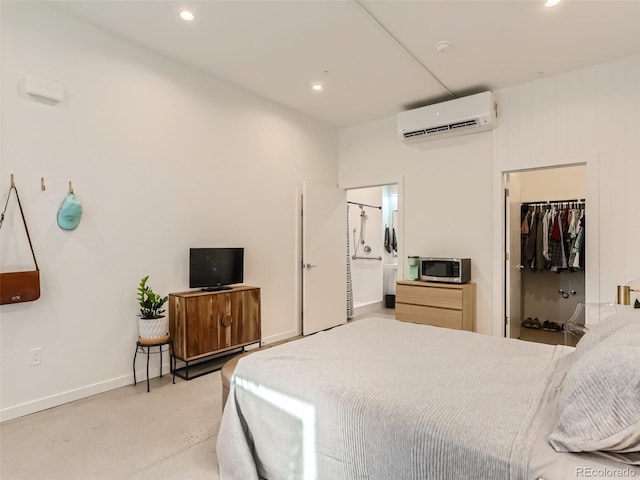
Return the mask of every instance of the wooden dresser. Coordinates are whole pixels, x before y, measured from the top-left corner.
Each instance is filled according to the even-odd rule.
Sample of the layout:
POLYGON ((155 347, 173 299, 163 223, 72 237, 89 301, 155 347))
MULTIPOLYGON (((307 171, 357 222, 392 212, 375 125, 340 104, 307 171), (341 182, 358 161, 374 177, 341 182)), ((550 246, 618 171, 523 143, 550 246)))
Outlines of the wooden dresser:
POLYGON ((438 283, 406 280, 397 282, 396 295, 395 316, 397 320, 462 330, 475 331, 476 301, 476 283, 456 284, 438 283))
MULTIPOLYGON (((169 329, 173 341, 174 357, 186 363, 186 375, 187 379, 196 377, 189 377, 189 362, 197 360, 256 343, 261 342, 261 321, 260 288, 242 285, 231 289, 211 292, 203 291, 193 291, 169 294, 169 329)), ((179 371, 178 376, 186 378, 179 371)))

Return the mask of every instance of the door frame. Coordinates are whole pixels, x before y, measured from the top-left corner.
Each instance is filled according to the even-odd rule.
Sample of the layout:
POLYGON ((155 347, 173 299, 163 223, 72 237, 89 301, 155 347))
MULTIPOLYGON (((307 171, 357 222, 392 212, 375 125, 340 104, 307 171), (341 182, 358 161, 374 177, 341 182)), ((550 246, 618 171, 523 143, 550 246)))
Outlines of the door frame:
POLYGON ((493 294, 494 316, 492 324, 493 336, 505 336, 506 300, 507 291, 504 253, 506 249, 505 243, 507 238, 504 202, 504 193, 503 181, 505 174, 519 172, 580 165, 584 165, 586 170, 585 200, 587 212, 589 216, 585 239, 585 262, 588 266, 585 272, 585 302, 600 303, 600 255, 599 182, 599 155, 593 154, 564 155, 562 160, 542 161, 534 164, 518 165, 518 168, 498 168, 494 170, 494 232, 500 232, 498 239, 494 237, 493 294))
POLYGON ((381 187, 391 185, 396 185, 398 197, 398 210, 397 221, 398 245, 397 256, 398 260, 397 267, 397 280, 404 279, 405 262, 401 260, 404 258, 404 241, 405 237, 404 226, 404 176, 392 176, 382 178, 370 179, 356 183, 339 184, 339 187, 346 191, 350 190, 375 187, 381 187))
MULTIPOLYGON (((396 185, 398 197, 398 214, 397 218, 398 234, 398 255, 397 278, 399 280, 404 279, 405 262, 400 260, 404 257, 404 176, 392 176, 381 178, 371 179, 355 183, 338 184, 337 187, 344 190, 374 187, 389 185, 396 185)), ((294 255, 293 266, 295 274, 295 281, 297 292, 296 299, 293 306, 296 314, 297 322, 296 334, 301 336, 303 329, 302 309, 303 305, 302 297, 303 295, 303 275, 301 266, 303 256, 302 251, 303 247, 302 234, 302 186, 295 188, 294 211, 296 222, 295 234, 298 247, 294 255)), ((283 335, 282 338, 288 338, 283 335)))
POLYGON ((521 236, 519 232, 522 224, 520 219, 521 203, 520 179, 515 177, 512 171, 503 175, 504 207, 505 222, 504 235, 505 249, 504 268, 505 282, 504 307, 505 311, 504 336, 510 338, 520 338, 522 303, 522 297, 515 299, 513 293, 515 288, 522 293, 522 270, 520 249, 516 251, 513 247, 515 239, 521 245, 521 236), (513 232, 515 228, 519 230, 516 238, 513 232), (515 225, 513 221, 516 214, 518 221, 515 225), (517 308, 518 314, 517 319, 513 314, 517 308), (513 201, 516 193, 518 201, 513 201), (517 257, 518 267, 514 266, 517 257), (518 203, 517 211, 513 210, 518 203))

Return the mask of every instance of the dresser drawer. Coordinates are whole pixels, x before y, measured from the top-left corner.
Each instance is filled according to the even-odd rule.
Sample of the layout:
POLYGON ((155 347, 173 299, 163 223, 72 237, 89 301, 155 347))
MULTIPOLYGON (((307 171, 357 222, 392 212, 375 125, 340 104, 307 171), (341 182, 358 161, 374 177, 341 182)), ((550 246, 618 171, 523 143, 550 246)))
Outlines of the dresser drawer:
POLYGON ((396 290, 396 302, 407 304, 428 306, 461 310, 463 307, 463 291, 459 289, 431 287, 424 286, 406 285, 398 283, 396 290))
POLYGON ((464 284, 447 284, 407 280, 397 281, 396 288, 396 319, 416 323, 469 331, 475 331, 475 284, 471 282, 464 284))
POLYGON ((463 312, 460 310, 453 310, 434 307, 416 305, 401 303, 396 303, 395 314, 397 320, 448 328, 462 330, 463 328, 463 312))

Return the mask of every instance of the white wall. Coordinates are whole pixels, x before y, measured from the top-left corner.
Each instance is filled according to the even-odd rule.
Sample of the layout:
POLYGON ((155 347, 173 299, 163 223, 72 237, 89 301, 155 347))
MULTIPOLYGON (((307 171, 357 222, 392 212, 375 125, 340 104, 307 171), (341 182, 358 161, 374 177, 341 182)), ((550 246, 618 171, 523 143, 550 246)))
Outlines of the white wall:
POLYGON ((520 185, 520 201, 523 203, 529 202, 578 199, 584 199, 586 187, 586 170, 584 164, 575 166, 550 168, 517 172, 511 174, 517 179, 520 185))
POLYGON ((628 58, 517 86, 496 92, 499 102, 499 125, 495 131, 429 143, 424 150, 405 147, 396 137, 395 117, 391 117, 342 129, 340 133, 340 155, 339 178, 342 185, 356 184, 364 171, 368 173, 367 184, 380 184, 390 177, 403 177, 404 262, 407 255, 468 256, 473 260, 472 280, 478 283, 477 328, 479 332, 501 335, 503 314, 502 295, 502 215, 501 210, 502 172, 555 165, 587 163, 587 190, 598 202, 589 204, 589 218, 598 220, 593 264, 595 291, 586 301, 609 301, 615 298, 616 286, 640 277, 640 256, 637 252, 640 236, 637 207, 640 203, 640 164, 637 153, 640 149, 640 137, 637 133, 640 115, 640 55, 628 58))
MULTIPOLYGON (((304 179, 335 186, 337 175, 337 131, 103 32, 35 2, 2 2, 2 130, 0 192, 3 200, 9 189, 9 175, 14 172, 41 269, 42 298, 34 303, 1 306, 1 404, 3 420, 133 382, 131 364, 136 336, 136 287, 140 278, 149 273, 151 286, 160 293, 188 290, 188 248, 194 246, 245 246, 245 283, 262 288, 263 339, 270 341, 298 333, 298 189, 304 179), (63 84, 67 98, 57 106, 42 104, 20 92, 20 81, 30 72, 63 84), (56 213, 65 195, 70 180, 85 210, 80 225, 75 231, 62 231, 56 225, 56 213), (29 348, 42 347, 42 365, 29 367, 29 348), (40 191, 40 177, 45 177, 46 191, 40 191)), ((25 249, 16 254, 16 247, 26 244, 14 209, 2 229, 1 270, 30 266, 25 249)))
MULTIPOLYGON (((398 201, 402 216, 399 238, 400 243, 398 264, 407 264, 407 256, 471 257, 472 261, 472 281, 477 282, 477 331, 491 334, 492 292, 491 248, 494 234, 492 222, 492 164, 493 152, 492 133, 488 132, 426 143, 420 148, 405 146, 396 136, 395 116, 346 128, 340 130, 340 156, 339 179, 342 186, 366 182, 370 185, 389 183, 390 178, 402 178, 398 201)), ((406 278, 404 272, 399 268, 398 279, 406 278)))
POLYGON ((500 102, 501 126, 495 132, 495 179, 504 171, 515 170, 570 163, 586 163, 587 196, 598 199, 597 203, 587 202, 588 216, 586 249, 589 257, 589 249, 597 244, 597 250, 587 262, 587 301, 615 301, 616 286, 640 277, 640 258, 637 247, 640 243, 640 223, 638 219, 640 164, 638 157, 640 142, 637 127, 640 122, 640 54, 631 57, 502 90, 498 94, 500 102), (594 217, 599 228, 594 232, 594 217), (600 272, 594 279, 593 270, 600 272))

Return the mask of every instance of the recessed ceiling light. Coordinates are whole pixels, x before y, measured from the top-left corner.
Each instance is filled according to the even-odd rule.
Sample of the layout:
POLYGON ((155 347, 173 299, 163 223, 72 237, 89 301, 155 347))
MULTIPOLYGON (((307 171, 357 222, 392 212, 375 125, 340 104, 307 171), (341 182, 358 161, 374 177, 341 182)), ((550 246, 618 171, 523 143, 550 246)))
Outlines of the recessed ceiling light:
POLYGON ((562 0, 546 0, 545 5, 545 7, 550 8, 555 6, 559 4, 562 0))
POLYGON ((324 90, 324 86, 322 84, 318 83, 315 83, 311 85, 311 87, 312 91, 317 92, 321 92, 324 90))
POLYGON ((187 10, 182 10, 179 15, 182 19, 186 21, 190 21, 194 20, 195 16, 191 11, 187 10))

